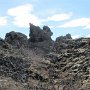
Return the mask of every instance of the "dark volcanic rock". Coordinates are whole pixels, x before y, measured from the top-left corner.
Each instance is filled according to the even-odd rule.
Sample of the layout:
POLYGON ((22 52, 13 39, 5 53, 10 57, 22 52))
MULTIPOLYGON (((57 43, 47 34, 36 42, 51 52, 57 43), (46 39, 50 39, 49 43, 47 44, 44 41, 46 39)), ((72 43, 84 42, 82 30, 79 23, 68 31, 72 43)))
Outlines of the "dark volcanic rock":
POLYGON ((9 47, 9 45, 6 41, 5 43, 5 39, 4 41, 1 37, 0 40, 0 46, 3 48, 8 49, 9 47))
POLYGON ((5 75, 7 77, 11 77, 16 81, 20 81, 21 82, 26 81, 26 78, 23 78, 24 75, 26 75, 25 77, 27 77, 27 74, 26 73, 24 69, 27 68, 29 67, 27 66, 30 66, 29 62, 23 60, 22 58, 18 57, 8 56, 10 57, 6 56, 5 57, 2 53, 2 55, 0 55, 0 75, 5 75), (24 80, 23 81, 23 79, 24 79, 24 80))
POLYGON ((48 26, 43 26, 43 29, 48 36, 49 37, 51 37, 53 34, 48 26))
POLYGON ((51 38, 52 34, 53 34, 48 26, 44 26, 43 29, 43 31, 40 27, 36 26, 32 25, 34 24, 30 24, 30 35, 29 33, 30 39, 29 40, 30 46, 38 47, 44 49, 48 51, 51 50, 51 49, 53 45, 53 40, 51 38))
POLYGON ((52 33, 49 27, 48 26, 44 26, 43 29, 40 29, 40 27, 35 26, 31 24, 30 25, 30 39, 28 40, 26 36, 20 33, 15 32, 11 32, 6 34, 5 40, 4 40, 0 38, 0 90, 90 90, 90 38, 86 38, 72 39, 70 34, 68 34, 65 36, 61 36, 57 38, 55 42, 53 42, 51 38, 52 34, 52 33), (21 46, 29 46, 26 48, 21 46), (48 53, 46 52, 44 51, 48 51, 48 53), (19 48, 14 48, 17 47, 19 48))
POLYGON ((27 36, 21 33, 16 32, 12 31, 12 32, 7 33, 5 37, 5 41, 12 45, 13 46, 17 47, 26 46, 28 45, 28 41, 27 36))
POLYGON ((56 38, 56 40, 54 44, 54 51, 58 52, 62 52, 62 50, 64 50, 68 48, 68 47, 71 48, 75 45, 72 45, 76 43, 73 43, 73 42, 72 38, 70 34, 66 34, 66 36, 61 36, 56 38))
POLYGON ((56 38, 56 42, 62 42, 68 39, 72 39, 71 35, 70 34, 66 34, 66 36, 61 36, 56 38))
POLYGON ((51 40, 51 35, 53 34, 48 26, 44 26, 43 29, 43 30, 39 27, 32 24, 30 24, 30 32, 29 37, 30 35, 30 41, 33 42, 42 42, 46 40, 51 40))

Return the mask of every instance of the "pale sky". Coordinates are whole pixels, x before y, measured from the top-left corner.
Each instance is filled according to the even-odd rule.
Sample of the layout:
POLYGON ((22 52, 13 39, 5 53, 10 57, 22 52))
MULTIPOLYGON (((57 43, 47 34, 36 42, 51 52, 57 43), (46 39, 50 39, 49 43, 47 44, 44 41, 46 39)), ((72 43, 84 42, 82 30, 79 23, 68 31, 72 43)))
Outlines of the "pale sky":
POLYGON ((28 37, 29 33, 29 23, 34 23, 32 24, 37 25, 41 27, 41 28, 45 25, 49 26, 54 34, 53 34, 52 38, 55 40, 56 37, 69 33, 71 34, 73 38, 86 37, 90 37, 90 10, 89 12, 90 6, 90 0, 0 0, 0 37, 4 38, 6 33, 12 31, 20 32, 27 35, 28 37))

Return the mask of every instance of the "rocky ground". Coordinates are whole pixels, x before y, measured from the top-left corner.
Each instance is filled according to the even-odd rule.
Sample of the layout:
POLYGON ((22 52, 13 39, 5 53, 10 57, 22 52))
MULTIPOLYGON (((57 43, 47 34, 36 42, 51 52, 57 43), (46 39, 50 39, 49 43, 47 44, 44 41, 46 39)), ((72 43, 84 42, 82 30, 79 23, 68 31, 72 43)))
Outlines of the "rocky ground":
POLYGON ((61 36, 57 38, 56 37, 56 41, 53 41, 51 38, 52 34, 53 34, 48 26, 44 26, 42 30, 40 27, 30 24, 30 35, 29 33, 30 38, 28 39, 24 34, 17 32, 15 32, 13 31, 6 34, 5 39, 0 38, 0 90, 90 90, 90 38, 86 38, 72 39, 71 35, 69 34, 68 34, 65 36, 61 36))

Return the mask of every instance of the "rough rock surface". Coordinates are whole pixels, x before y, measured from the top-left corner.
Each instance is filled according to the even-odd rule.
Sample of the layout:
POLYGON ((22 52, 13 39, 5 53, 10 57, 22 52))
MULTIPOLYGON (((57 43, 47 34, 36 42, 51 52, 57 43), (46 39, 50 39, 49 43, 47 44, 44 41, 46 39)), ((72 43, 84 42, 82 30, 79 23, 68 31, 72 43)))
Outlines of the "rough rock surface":
POLYGON ((4 42, 6 41, 1 38, 0 39, 0 47, 8 49, 10 48, 10 45, 6 42, 4 42))
POLYGON ((40 27, 39 27, 32 24, 30 24, 30 32, 29 37, 30 35, 29 43, 31 47, 32 47, 32 46, 41 48, 46 50, 47 51, 51 50, 53 45, 53 39, 52 41, 51 37, 53 34, 48 26, 44 26, 42 30, 40 27))
POLYGON ((53 34, 48 26, 44 26, 43 29, 43 30, 38 26, 36 26, 30 23, 30 32, 29 37, 30 35, 30 41, 33 42, 42 42, 46 40, 51 40, 51 38, 52 34, 53 34))
POLYGON ((8 33, 7 33, 5 37, 5 41, 9 43, 10 44, 15 47, 26 46, 28 45, 28 41, 27 36, 21 33, 12 31, 8 33))
POLYGON ((61 42, 61 43, 67 40, 68 39, 72 39, 71 35, 70 34, 66 34, 66 36, 61 36, 56 38, 56 42, 61 42))
MULTIPOLYGON (((90 90, 90 38, 86 38, 72 39, 70 34, 68 34, 65 36, 63 36, 63 42, 60 38, 53 42, 53 51, 48 51, 50 52, 46 53, 46 46, 43 50, 43 47, 46 45, 50 46, 46 43, 43 42, 47 42, 49 41, 45 38, 47 37, 43 37, 43 41, 39 41, 41 40, 39 38, 43 35, 37 35, 36 37, 37 31, 35 31, 35 36, 34 43, 31 39, 27 40, 27 39, 23 34, 14 32, 11 32, 7 34, 5 40, 0 38, 0 90, 90 90), (34 45, 32 47, 28 46, 30 47, 23 46, 23 44, 32 45, 34 45), (22 40, 17 40, 17 37, 20 37, 23 36, 22 40), (17 46, 17 42, 19 42, 19 47, 17 46), (41 45, 39 48, 40 43, 45 43, 41 45), (22 43, 20 42, 23 41, 22 43), (36 47, 35 45, 36 42, 36 47)), ((43 34, 45 29, 45 32, 48 32, 49 31, 48 35, 46 34, 51 41, 51 36, 52 34, 49 28, 50 27, 44 26, 42 32, 40 28, 33 25, 34 29, 37 30, 39 29, 40 31, 39 33, 43 34)), ((29 35, 32 36, 33 39, 34 37, 33 35, 29 35)), ((48 49, 50 48, 49 46, 48 49)))

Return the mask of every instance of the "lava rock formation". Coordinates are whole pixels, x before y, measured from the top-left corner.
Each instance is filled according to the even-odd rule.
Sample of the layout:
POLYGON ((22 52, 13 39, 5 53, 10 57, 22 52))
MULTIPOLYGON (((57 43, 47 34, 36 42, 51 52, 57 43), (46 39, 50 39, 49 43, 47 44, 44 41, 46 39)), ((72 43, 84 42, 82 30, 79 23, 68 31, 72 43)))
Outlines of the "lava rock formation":
POLYGON ((48 26, 44 26, 42 30, 40 27, 30 24, 30 29, 29 38, 28 40, 27 36, 21 33, 12 31, 6 34, 5 39, 0 38, 0 90, 90 90, 90 38, 86 38, 72 39, 71 35, 69 34, 68 34, 65 36, 61 36, 56 38, 56 41, 54 41, 50 38, 53 34, 48 26))

